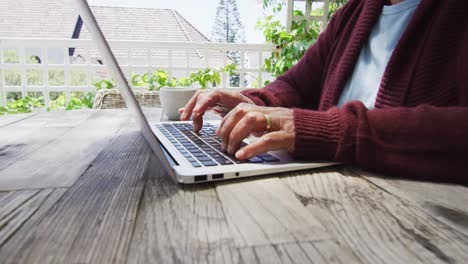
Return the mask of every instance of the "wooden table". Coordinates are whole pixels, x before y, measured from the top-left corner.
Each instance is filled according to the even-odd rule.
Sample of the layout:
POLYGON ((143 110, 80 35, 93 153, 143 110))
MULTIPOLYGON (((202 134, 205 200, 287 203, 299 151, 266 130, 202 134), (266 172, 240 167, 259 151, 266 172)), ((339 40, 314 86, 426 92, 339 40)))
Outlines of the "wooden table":
MULTIPOLYGON (((179 185, 164 173, 126 110, 95 110, 89 111, 58 112, 0 117, 0 263, 206 263, 468 263, 468 190, 462 186, 397 180, 369 174, 356 169, 342 166, 200 185, 179 185)), ((160 110, 145 110, 151 120, 160 119, 160 110)))

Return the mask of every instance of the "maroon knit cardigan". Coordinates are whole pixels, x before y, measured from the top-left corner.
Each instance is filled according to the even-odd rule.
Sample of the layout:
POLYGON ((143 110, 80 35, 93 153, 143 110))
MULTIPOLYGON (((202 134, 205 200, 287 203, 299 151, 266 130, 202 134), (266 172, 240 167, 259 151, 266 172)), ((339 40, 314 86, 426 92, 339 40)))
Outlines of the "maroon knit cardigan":
POLYGON ((359 165, 363 168, 392 175, 447 181, 468 182, 468 0, 422 0, 391 56, 381 82, 374 110, 369 110, 359 101, 350 102, 339 108, 336 104, 357 60, 358 56, 381 12, 385 0, 351 0, 333 16, 327 28, 299 62, 283 75, 263 89, 250 89, 242 92, 259 105, 286 107, 294 108, 294 122, 296 131, 295 154, 298 158, 333 160, 359 165))

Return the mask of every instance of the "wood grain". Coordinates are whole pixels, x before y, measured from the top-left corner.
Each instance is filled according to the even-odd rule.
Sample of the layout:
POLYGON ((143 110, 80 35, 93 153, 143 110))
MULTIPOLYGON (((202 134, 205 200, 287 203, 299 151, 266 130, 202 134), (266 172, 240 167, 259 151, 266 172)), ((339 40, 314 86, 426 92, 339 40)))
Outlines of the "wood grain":
POLYGON ((75 128, 71 129, 60 127, 43 127, 38 130, 34 138, 24 138, 26 144, 22 143, 11 146, 4 151, 7 166, 0 169, 0 190, 10 190, 67 187, 71 186, 80 175, 87 169, 89 165, 109 142, 115 133, 121 128, 123 124, 128 123, 128 113, 124 110, 114 110, 102 111, 95 111, 85 122, 79 123, 75 128), (22 159, 16 159, 14 163, 7 157, 11 154, 14 158, 20 156, 22 159), (34 139, 42 142, 35 145, 30 142, 34 139), (49 142, 43 142, 40 137, 49 138, 49 142), (15 150, 15 148, 26 148, 23 150, 15 150), (49 137, 53 137, 58 136, 54 140, 49 137), (37 148, 38 144, 42 147, 37 148))
POLYGON ((394 195, 362 178, 348 172, 342 174, 332 171, 328 173, 315 173, 308 175, 292 174, 294 177, 286 177, 282 179, 294 192, 296 196, 320 221, 341 242, 351 248, 358 258, 368 263, 463 263, 468 257, 468 237, 434 218, 414 203, 401 197, 394 195))
POLYGON ((468 188, 462 185, 450 184, 436 183, 398 179, 386 178, 382 176, 359 170, 354 169, 355 172, 363 175, 365 179, 390 192, 406 198, 416 203, 423 208, 434 217, 443 222, 457 229, 468 237, 468 188))
POLYGON ((217 184, 217 191, 237 245, 240 247, 265 245, 301 241, 310 241, 327 239, 331 239, 324 228, 316 219, 314 215, 307 210, 303 206, 286 185, 277 178, 264 178, 260 179, 248 179, 235 182, 223 182, 217 184))
POLYGON ((128 258, 128 263, 198 263, 202 262, 215 263, 238 263, 238 251, 230 249, 234 244, 220 203, 212 183, 197 185, 180 185, 160 168, 159 161, 153 156, 151 163, 150 172, 137 220, 128 258))
POLYGON ((144 173, 150 153, 150 149, 138 131, 135 131, 134 125, 130 124, 128 129, 123 129, 96 159, 84 174, 61 198, 55 205, 28 230, 22 229, 17 232, 14 237, 1 248, 0 257, 3 263, 118 263, 126 260, 128 246, 145 182, 144 173))
MULTIPOLYGON (((90 112, 72 112, 40 114, 12 122, 0 128, 0 178, 0 183, 6 178, 23 183, 21 187, 30 188, 44 186, 61 186, 64 181, 69 188, 24 190, 0 193, 0 263, 279 263, 465 263, 468 258, 467 209, 467 187, 386 179, 355 170, 330 168, 311 171, 288 173, 287 177, 267 177, 194 185, 180 185, 161 170, 160 166, 125 109, 90 112), (70 174, 81 177, 70 182, 70 174)), ((149 122, 158 121, 162 112, 158 109, 145 109, 149 122)))
POLYGON ((50 144, 56 139, 85 120, 91 115, 92 111, 78 111, 72 115, 68 112, 55 112, 38 115, 20 121, 0 129, 0 138, 2 139, 0 143, 0 171, 6 168, 17 161, 41 148, 50 144))
MULTIPOLYGON (((258 246, 239 247, 232 235, 233 228, 239 228, 241 233, 255 232, 248 226, 235 225, 232 229, 223 212, 238 209, 224 206, 220 201, 213 183, 209 183, 197 185, 181 185, 177 183, 161 169, 157 160, 153 158, 150 169, 151 175, 149 175, 131 243, 128 263, 360 263, 351 251, 330 240, 318 240, 311 242, 295 242, 283 244, 266 244, 258 246)), ((264 218, 263 223, 268 222, 264 218)), ((287 219, 287 215, 282 216, 287 219)))
POLYGON ((27 231, 28 228, 26 223, 32 219, 39 217, 65 192, 64 189, 46 189, 42 190, 31 190, 11 192, 0 197, 0 246, 4 244, 16 231, 25 226, 27 231))
POLYGON ((241 262, 246 263, 263 263, 267 264, 282 263, 363 263, 356 258, 350 250, 344 248, 336 242, 329 240, 321 240, 323 241, 303 242, 297 242, 271 245, 267 245, 243 248, 239 249, 241 262))
POLYGON ((0 127, 3 127, 8 125, 19 121, 25 119, 29 118, 37 114, 38 113, 28 113, 26 114, 16 114, 0 115, 0 127))

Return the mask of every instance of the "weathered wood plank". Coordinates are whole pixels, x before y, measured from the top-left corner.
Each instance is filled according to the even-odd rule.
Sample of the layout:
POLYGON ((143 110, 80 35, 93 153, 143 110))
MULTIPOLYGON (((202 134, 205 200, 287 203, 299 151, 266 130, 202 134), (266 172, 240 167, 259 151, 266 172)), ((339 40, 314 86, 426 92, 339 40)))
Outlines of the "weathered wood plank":
POLYGON ((298 242, 270 245, 266 245, 253 247, 239 248, 240 258, 243 263, 263 263, 267 264, 282 263, 362 263, 353 254, 351 251, 330 240, 322 240, 324 241, 302 242, 298 242))
POLYGON ((238 251, 230 249, 234 244, 224 215, 222 206, 217 196, 216 191, 212 183, 197 185, 180 185, 162 170, 157 159, 153 156, 150 169, 151 175, 149 175, 131 243, 128 262, 135 263, 238 263, 238 251))
POLYGON ((37 114, 38 113, 28 113, 24 114, 14 114, 4 115, 0 115, 0 127, 3 127, 8 125, 19 121, 25 119, 29 118, 37 114))
POLYGON ((249 179, 233 182, 227 182, 217 183, 217 191, 236 242, 239 247, 264 245, 284 243, 300 241, 309 241, 329 239, 330 238, 323 226, 319 223, 311 212, 305 209, 303 205, 295 198, 294 193, 289 190, 286 185, 277 178, 271 178, 263 179, 249 179))
POLYGON ((47 112, 35 115, 29 118, 15 123, 8 126, 9 127, 15 127, 28 128, 31 130, 32 128, 51 127, 75 127, 79 124, 84 120, 93 114, 95 114, 98 110, 78 110, 76 111, 57 111, 47 112))
POLYGON ((42 147, 49 144, 54 140, 61 136, 74 127, 88 118, 94 112, 88 111, 76 111, 75 113, 65 112, 57 112, 41 114, 2 128, 0 128, 0 138, 2 139, 0 143, 0 171, 26 156, 36 151, 42 147))
POLYGON ((342 174, 331 171, 327 173, 315 173, 307 175, 296 173, 282 179, 294 192, 296 196, 320 221, 341 242, 351 248, 358 258, 367 263, 463 263, 468 257, 468 237, 434 218, 414 203, 406 199, 394 195, 362 178, 346 172, 342 174))
MULTIPOLYGON (((41 140, 39 144, 41 148, 29 152, 21 151, 21 154, 15 153, 14 146, 7 149, 3 156, 8 156, 10 152, 16 157, 21 156, 13 163, 9 162, 6 167, 0 168, 0 190, 10 190, 65 187, 71 186, 80 175, 87 169, 89 165, 110 141, 114 134, 121 128, 123 124, 128 123, 128 111, 120 110, 101 111, 95 112, 87 119, 72 129, 68 129, 63 133, 62 128, 58 127, 52 128, 60 131, 52 132, 49 128, 40 129, 35 137, 36 140, 41 140), (43 134, 46 140, 49 133, 59 137, 45 143, 40 139, 43 134)), ((19 144, 19 147, 25 147, 27 144, 19 144)), ((37 145, 32 144, 31 148, 37 147, 37 145)), ((26 139, 26 142, 32 143, 26 139)))
POLYGON ((468 237, 468 188, 461 185, 436 183, 398 179, 390 178, 355 169, 354 171, 364 177, 369 181, 390 192, 399 196, 406 197, 419 205, 435 218, 446 223, 457 229, 468 237))
POLYGON ((25 224, 34 215, 41 215, 44 209, 48 209, 64 192, 64 190, 45 189, 43 190, 31 190, 11 192, 5 195, 0 198, 0 246, 4 244, 18 229, 22 228, 25 224))
POLYGON ((139 132, 135 129, 134 124, 129 124, 129 128, 122 129, 114 139, 99 155, 84 174, 78 180, 44 216, 37 220, 35 224, 29 230, 21 229, 0 249, 0 259, 5 263, 115 263, 124 262, 127 257, 127 251, 145 181, 144 173, 150 154, 150 149, 139 132))
MULTIPOLYGON (((296 242, 284 244, 266 244, 259 246, 238 248, 236 244, 224 212, 231 209, 224 206, 220 201, 213 183, 209 183, 197 185, 181 185, 177 183, 159 167, 159 162, 153 158, 150 169, 151 175, 149 175, 131 243, 128 263, 275 263, 274 261, 281 263, 359 263, 350 251, 332 241, 326 240, 321 240, 310 242, 296 242)), ((240 226, 242 234, 248 232, 247 227, 240 226)), ((267 222, 265 218, 262 223, 267 222)))

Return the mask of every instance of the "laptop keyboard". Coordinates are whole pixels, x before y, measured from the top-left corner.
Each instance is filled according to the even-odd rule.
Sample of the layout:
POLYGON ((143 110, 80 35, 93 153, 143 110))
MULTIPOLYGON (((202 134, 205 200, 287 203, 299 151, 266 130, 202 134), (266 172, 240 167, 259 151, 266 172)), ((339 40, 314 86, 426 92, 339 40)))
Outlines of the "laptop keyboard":
MULTIPOLYGON (((169 123, 157 125, 157 127, 161 132, 190 163, 195 167, 228 165, 244 163, 259 163, 279 161, 277 158, 267 153, 256 156, 248 160, 241 161, 236 159, 233 155, 229 155, 221 150, 221 138, 215 135, 215 132, 217 127, 211 124, 205 124, 201 130, 197 133, 193 132, 193 128, 191 124, 185 123, 169 123)), ((240 146, 246 146, 244 142, 240 146)))

